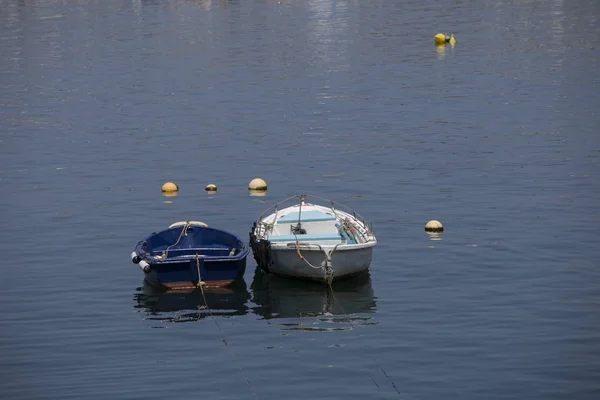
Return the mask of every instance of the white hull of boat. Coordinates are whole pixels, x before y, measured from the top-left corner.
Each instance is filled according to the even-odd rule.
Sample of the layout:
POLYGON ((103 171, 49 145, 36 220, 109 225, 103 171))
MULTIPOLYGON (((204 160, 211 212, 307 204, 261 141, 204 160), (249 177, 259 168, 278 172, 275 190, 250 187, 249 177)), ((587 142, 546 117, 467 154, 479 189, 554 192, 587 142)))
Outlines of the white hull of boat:
POLYGON ((358 214, 346 207, 347 211, 340 209, 340 205, 328 200, 331 205, 322 205, 306 202, 304 198, 316 196, 299 195, 283 201, 264 212, 258 219, 250 233, 250 241, 257 264, 265 271, 272 274, 297 279, 327 282, 359 275, 368 270, 377 241, 370 228, 358 214), (283 203, 293 199, 299 199, 298 203, 289 207, 279 208, 283 203))
MULTIPOLYGON (((269 272, 275 275, 299 279, 326 282, 326 277, 324 269, 326 265, 327 257, 325 251, 331 251, 333 247, 320 249, 316 246, 299 246, 300 253, 305 260, 300 257, 295 246, 290 246, 272 245, 271 252, 273 260, 273 264, 269 267, 269 272)), ((367 271, 370 265, 372 258, 372 253, 375 243, 371 242, 363 245, 354 245, 338 246, 336 250, 331 253, 330 263, 333 275, 333 280, 343 279, 359 275, 367 271)))

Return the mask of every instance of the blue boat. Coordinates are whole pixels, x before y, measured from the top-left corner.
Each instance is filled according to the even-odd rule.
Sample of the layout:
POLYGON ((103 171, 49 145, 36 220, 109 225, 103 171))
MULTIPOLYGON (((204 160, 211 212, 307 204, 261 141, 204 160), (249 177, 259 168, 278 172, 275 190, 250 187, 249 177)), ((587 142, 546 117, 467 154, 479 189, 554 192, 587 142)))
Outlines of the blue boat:
POLYGON ((245 270, 246 260, 249 250, 238 236, 225 231, 209 227, 204 223, 193 221, 186 221, 172 224, 168 229, 152 234, 138 243, 131 255, 133 263, 138 265, 143 272, 147 281, 154 284, 172 289, 187 289, 202 286, 227 286, 243 275, 245 270))

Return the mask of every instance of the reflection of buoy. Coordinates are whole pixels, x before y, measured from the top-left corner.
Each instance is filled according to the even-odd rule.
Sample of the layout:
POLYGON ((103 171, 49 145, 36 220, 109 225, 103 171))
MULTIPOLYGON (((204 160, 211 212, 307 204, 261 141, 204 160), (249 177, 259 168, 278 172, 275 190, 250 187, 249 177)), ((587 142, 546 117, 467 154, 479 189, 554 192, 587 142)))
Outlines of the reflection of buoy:
POLYGON ((213 193, 217 191, 217 189, 216 185, 212 184, 208 184, 205 188, 205 189, 207 192, 211 192, 213 193))
POLYGON ((436 220, 431 220, 426 224, 425 229, 428 232, 443 232, 444 229, 442 223, 436 220))
POLYGON ((446 52, 445 45, 443 44, 436 44, 436 50, 438 57, 440 60, 444 59, 445 55, 445 50, 446 52))
POLYGON ((430 240, 435 241, 441 241, 442 239, 440 236, 439 232, 430 232, 428 231, 426 232, 430 239, 430 240))
POLYGON ((165 197, 174 197, 178 195, 178 192, 164 192, 163 190, 162 195, 165 197))
POLYGON ((165 193, 170 193, 177 192, 178 190, 178 186, 172 182, 166 182, 162 187, 162 192, 165 193))
POLYGON ((250 182, 249 186, 249 190, 254 190, 263 191, 267 190, 267 185, 265 181, 259 178, 255 178, 250 182))
POLYGON ((266 190, 254 190, 250 189, 249 192, 250 196, 261 197, 267 196, 266 195, 266 190))

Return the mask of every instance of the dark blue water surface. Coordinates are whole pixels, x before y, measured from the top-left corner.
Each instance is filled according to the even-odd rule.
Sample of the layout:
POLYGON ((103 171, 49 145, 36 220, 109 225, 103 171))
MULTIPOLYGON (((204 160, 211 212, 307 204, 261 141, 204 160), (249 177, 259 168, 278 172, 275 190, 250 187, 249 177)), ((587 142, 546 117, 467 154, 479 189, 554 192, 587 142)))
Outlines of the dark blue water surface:
POLYGON ((0 0, 0 258, 0 399, 306 399, 600 399, 600 112, 599 1, 380 1, 376 0, 120 1, 0 0), (368 276, 334 285, 332 297, 322 286, 277 279, 258 273, 250 256, 244 280, 227 291, 202 293, 162 293, 144 284, 142 274, 128 257, 138 240, 177 221, 196 219, 246 237, 253 221, 268 205, 296 193, 312 193, 347 204, 371 221, 379 241, 368 276), (256 176, 265 179, 270 187, 265 197, 250 196, 246 186, 256 176), (434 219, 444 222, 445 232, 435 241, 424 232, 425 222, 434 219), (439 32, 455 34, 457 44, 436 48, 432 37, 439 32), (181 187, 177 197, 163 197, 160 188, 168 180, 181 187), (217 195, 203 191, 209 182, 218 185, 217 195))

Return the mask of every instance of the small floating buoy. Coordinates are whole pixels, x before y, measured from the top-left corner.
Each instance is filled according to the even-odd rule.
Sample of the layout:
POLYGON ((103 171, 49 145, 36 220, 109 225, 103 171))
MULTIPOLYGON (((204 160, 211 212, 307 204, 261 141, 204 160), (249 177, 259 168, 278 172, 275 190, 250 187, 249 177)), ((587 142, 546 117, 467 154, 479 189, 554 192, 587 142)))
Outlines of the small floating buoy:
POLYGON ((267 190, 267 186, 266 182, 262 179, 258 178, 254 178, 249 184, 248 190, 252 190, 261 191, 265 191, 267 190))
POLYGON ((217 186, 213 184, 208 184, 205 188, 206 191, 211 193, 215 193, 217 190, 217 186))
POLYGON ((439 33, 434 36, 434 40, 436 45, 442 45, 446 43, 450 43, 453 47, 456 42, 456 41, 453 34, 449 36, 442 33, 439 33))
POLYGON ((425 231, 430 232, 443 232, 444 229, 442 223, 436 220, 432 220, 428 222, 425 227, 425 231))
POLYGON ((162 192, 165 193, 170 193, 177 192, 178 190, 178 186, 172 182, 166 182, 162 187, 162 192))
POLYGON ((445 37, 447 36, 442 33, 439 33, 435 35, 434 38, 435 43, 439 45, 439 44, 443 44, 446 42, 445 37))

